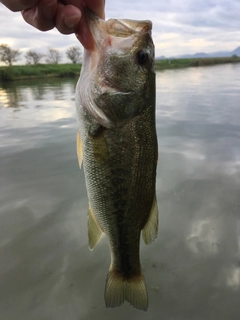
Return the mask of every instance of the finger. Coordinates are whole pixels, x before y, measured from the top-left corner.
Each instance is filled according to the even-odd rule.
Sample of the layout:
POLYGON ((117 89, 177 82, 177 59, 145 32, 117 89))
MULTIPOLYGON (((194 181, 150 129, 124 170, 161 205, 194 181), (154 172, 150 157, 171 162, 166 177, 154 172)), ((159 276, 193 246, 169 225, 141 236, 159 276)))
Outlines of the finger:
POLYGON ((52 30, 55 26, 55 16, 57 9, 57 1, 55 0, 40 0, 38 6, 34 7, 35 8, 26 9, 22 11, 22 15, 25 21, 36 28, 42 31, 52 30))
POLYGON ((17 0, 19 1, 13 0, 1 0, 0 2, 1 2, 9 9, 14 12, 20 11, 25 9, 27 8, 34 7, 38 4, 39 0, 17 0))
POLYGON ((59 4, 56 16, 56 28, 63 34, 69 34, 74 32, 78 25, 82 16, 80 9, 79 9, 72 5, 68 5, 64 6, 59 4))
MULTIPOLYGON (((78 39, 86 50, 93 50, 94 48, 94 40, 90 30, 88 26, 88 23, 84 13, 84 8, 81 8, 82 12, 82 17, 79 24, 77 29, 75 32, 75 34, 78 39)), ((94 12, 100 17, 104 19, 105 15, 104 11, 105 1, 106 0, 85 0, 85 6, 86 6, 94 12)))
POLYGON ((105 13, 104 9, 105 5, 105 0, 86 0, 84 1, 86 6, 98 15, 100 18, 104 19, 105 17, 105 13))
POLYGON ((75 32, 75 34, 78 39, 86 50, 93 50, 94 48, 94 40, 90 30, 88 26, 88 24, 84 15, 83 15, 78 26, 78 28, 75 32))
POLYGON ((104 19, 104 12, 105 0, 64 0, 64 4, 70 4, 78 8, 82 11, 82 9, 85 5, 86 6, 94 12, 101 18, 104 19))

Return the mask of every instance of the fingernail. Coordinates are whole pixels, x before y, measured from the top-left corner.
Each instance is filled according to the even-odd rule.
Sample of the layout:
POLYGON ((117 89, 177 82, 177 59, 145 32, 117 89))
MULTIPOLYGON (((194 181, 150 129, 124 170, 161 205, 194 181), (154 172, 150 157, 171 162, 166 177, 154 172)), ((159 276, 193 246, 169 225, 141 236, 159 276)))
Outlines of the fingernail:
POLYGON ((80 20, 81 16, 81 14, 79 14, 70 16, 64 18, 64 22, 65 24, 68 28, 72 28, 76 26, 80 20))

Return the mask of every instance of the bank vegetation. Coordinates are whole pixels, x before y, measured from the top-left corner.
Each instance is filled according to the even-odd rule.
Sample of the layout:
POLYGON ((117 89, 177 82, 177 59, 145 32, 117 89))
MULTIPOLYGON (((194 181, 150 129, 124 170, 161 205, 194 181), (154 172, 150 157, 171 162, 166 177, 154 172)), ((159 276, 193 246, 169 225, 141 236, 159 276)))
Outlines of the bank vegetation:
MULTIPOLYGON (((50 77, 74 77, 79 76, 81 68, 81 63, 51 64, 52 63, 44 64, 39 63, 37 64, 18 65, 14 65, 4 66, 0 67, 0 82, 6 81, 10 81, 24 79, 28 79, 50 77)), ((208 58, 186 59, 156 60, 155 67, 156 65, 156 71, 160 71, 168 69, 174 69, 190 67, 208 66, 213 65, 229 63, 239 63, 240 59, 237 55, 232 57, 220 58, 208 58)))
POLYGON ((232 63, 239 63, 240 61, 240 57, 236 56, 238 55, 234 55, 230 57, 226 57, 206 58, 199 58, 179 59, 171 59, 157 60, 155 64, 157 72, 158 71, 159 71, 167 69, 173 69, 191 67, 207 66, 214 65, 232 63))

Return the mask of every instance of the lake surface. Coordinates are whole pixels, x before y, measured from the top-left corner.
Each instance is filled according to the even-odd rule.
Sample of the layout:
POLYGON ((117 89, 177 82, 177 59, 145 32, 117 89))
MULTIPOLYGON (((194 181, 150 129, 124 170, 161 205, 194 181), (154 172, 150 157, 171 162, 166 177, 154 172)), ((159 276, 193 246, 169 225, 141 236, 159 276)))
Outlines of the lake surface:
POLYGON ((157 180, 157 196, 160 215, 159 236, 153 244, 147 247, 141 241, 141 259, 149 294, 149 308, 147 313, 133 309, 127 302, 120 308, 106 309, 103 296, 106 276, 111 258, 105 237, 92 252, 88 250, 87 235, 87 212, 88 204, 83 173, 79 168, 75 149, 76 126, 74 96, 76 81, 56 79, 8 83, 0 85, 0 320, 42 320, 119 319, 208 320, 240 320, 240 93, 240 64, 227 65, 157 72, 157 129, 159 144, 159 160, 157 180))

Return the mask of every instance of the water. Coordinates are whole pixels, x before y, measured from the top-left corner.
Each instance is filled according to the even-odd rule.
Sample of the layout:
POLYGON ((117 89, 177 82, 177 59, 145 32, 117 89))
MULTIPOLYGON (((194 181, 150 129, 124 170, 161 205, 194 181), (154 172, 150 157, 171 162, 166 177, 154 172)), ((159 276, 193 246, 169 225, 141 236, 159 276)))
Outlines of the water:
POLYGON ((76 80, 61 80, 57 79, 11 83, 0 86, 0 286, 0 308, 1 320, 42 320, 121 319, 125 317, 133 319, 196 320, 238 320, 240 315, 240 157, 240 64, 166 71, 157 74, 157 128, 159 143, 159 160, 157 180, 157 195, 160 214, 159 237, 149 248, 141 242, 141 260, 148 288, 150 304, 147 314, 132 308, 127 303, 116 309, 105 309, 103 295, 105 280, 110 260, 107 241, 103 238, 93 252, 89 251, 87 241, 87 201, 83 172, 78 167, 75 148, 76 128, 74 97, 76 80))

